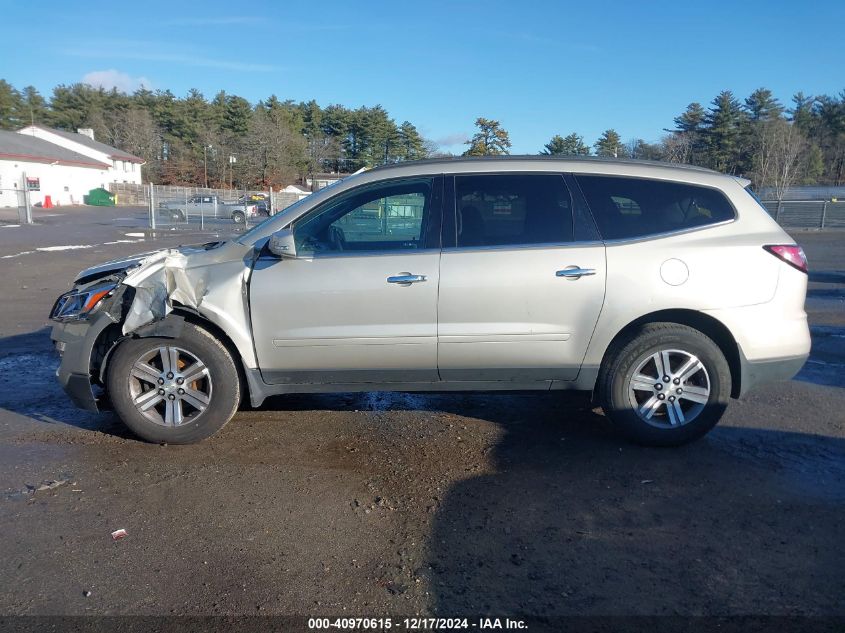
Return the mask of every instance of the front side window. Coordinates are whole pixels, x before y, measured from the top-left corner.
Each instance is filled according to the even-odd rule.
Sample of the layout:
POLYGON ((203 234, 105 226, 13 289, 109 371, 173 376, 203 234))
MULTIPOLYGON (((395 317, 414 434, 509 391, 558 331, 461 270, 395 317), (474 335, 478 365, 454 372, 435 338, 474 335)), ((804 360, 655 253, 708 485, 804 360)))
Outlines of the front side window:
POLYGON ((578 175, 577 180, 592 212, 603 239, 629 239, 689 229, 730 220, 735 217, 734 210, 724 194, 712 188, 683 183, 636 178, 595 175, 578 175))
POLYGON ((297 252, 338 252, 410 250, 424 248, 427 225, 430 220, 433 182, 431 178, 395 181, 360 188, 334 198, 296 222, 294 229, 297 252))
POLYGON ((455 202, 457 247, 466 247, 543 244, 548 243, 567 243, 573 241, 571 197, 562 176, 558 174, 491 174, 460 176, 455 176, 455 202))

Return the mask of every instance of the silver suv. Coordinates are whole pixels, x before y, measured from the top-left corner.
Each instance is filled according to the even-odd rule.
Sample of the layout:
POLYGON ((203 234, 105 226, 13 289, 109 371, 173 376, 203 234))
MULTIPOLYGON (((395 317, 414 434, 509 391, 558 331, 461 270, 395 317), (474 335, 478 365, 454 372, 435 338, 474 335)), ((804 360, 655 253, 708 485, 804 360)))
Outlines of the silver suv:
POLYGON ((58 378, 76 404, 95 411, 106 398, 136 435, 155 442, 192 443, 212 435, 230 420, 244 398, 256 407, 270 395, 302 392, 500 390, 590 390, 607 415, 632 441, 653 445, 678 445, 702 436, 719 421, 728 402, 763 381, 792 378, 809 356, 810 338, 804 308, 808 272, 803 252, 747 191, 748 181, 702 169, 645 162, 507 157, 495 159, 432 160, 382 167, 345 179, 310 196, 231 241, 157 252, 84 270, 53 308, 53 338, 63 355, 58 378))

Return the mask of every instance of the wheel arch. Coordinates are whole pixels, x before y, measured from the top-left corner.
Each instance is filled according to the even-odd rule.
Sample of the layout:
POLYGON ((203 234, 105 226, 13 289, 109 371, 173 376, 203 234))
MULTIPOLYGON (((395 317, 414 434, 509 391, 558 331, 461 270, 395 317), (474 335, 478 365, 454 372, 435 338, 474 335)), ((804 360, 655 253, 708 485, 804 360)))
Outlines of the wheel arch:
POLYGON ((182 307, 175 307, 173 311, 164 319, 145 326, 134 332, 123 336, 120 324, 112 324, 105 328, 96 339, 92 353, 91 362, 92 376, 97 376, 100 385, 104 385, 109 363, 114 352, 122 341, 137 338, 148 338, 152 337, 177 338, 184 323, 189 323, 206 330, 221 342, 229 353, 237 369, 241 390, 241 399, 248 395, 248 386, 244 361, 237 347, 223 329, 192 310, 182 307))
POLYGON ((719 320, 709 315, 695 310, 683 309, 665 309, 643 315, 632 321, 622 328, 612 339, 605 350, 601 360, 602 367, 608 361, 610 353, 617 347, 618 343, 646 324, 661 322, 675 323, 693 328, 701 332, 713 340, 723 353, 730 369, 731 377, 731 398, 740 397, 742 374, 739 346, 728 328, 719 320))

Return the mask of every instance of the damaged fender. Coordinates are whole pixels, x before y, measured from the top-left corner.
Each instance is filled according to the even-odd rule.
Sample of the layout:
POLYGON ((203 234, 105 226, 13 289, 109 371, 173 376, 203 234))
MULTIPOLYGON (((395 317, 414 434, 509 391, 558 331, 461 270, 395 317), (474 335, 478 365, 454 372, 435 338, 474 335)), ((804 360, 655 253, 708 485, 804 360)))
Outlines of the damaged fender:
POLYGON ((177 250, 169 249, 154 254, 144 259, 138 268, 129 273, 123 281, 125 285, 135 288, 135 295, 121 329, 124 335, 152 322, 163 319, 172 311, 174 301, 197 310, 202 301, 207 283, 205 268, 187 270, 187 256, 177 250))
POLYGON ((253 251, 241 245, 229 243, 226 248, 211 250, 196 250, 170 249, 154 253, 141 260, 136 268, 130 269, 121 284, 134 288, 134 296, 122 322, 122 333, 148 336, 150 324, 160 322, 170 315, 176 305, 188 308, 218 326, 230 337, 240 353, 245 365, 252 368, 256 366, 249 321, 248 300, 248 281, 252 269, 253 251))

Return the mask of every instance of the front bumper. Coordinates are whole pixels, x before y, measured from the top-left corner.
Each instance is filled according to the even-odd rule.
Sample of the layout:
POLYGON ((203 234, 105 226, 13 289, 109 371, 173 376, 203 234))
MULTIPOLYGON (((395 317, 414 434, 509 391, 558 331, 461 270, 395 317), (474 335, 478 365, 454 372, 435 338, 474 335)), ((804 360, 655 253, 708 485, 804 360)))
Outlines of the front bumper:
POLYGON ((94 348, 98 338, 105 329, 114 322, 108 315, 103 313, 90 320, 84 320, 54 323, 50 338, 61 348, 61 363, 56 374, 60 384, 76 406, 89 411, 100 411, 99 400, 93 389, 91 361, 94 348))

